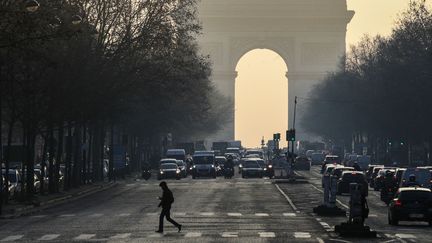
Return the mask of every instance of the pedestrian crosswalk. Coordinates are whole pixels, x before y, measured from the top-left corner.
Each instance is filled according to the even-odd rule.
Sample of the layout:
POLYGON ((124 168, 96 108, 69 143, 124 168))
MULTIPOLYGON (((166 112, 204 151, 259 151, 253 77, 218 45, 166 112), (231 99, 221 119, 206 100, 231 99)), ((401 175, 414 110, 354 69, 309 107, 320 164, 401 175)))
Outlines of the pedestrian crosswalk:
MULTIPOLYGON (((281 217, 285 218, 294 217, 300 217, 295 213, 284 213, 286 212, 279 213, 251 212, 249 213, 231 212, 226 213, 222 212, 174 212, 171 214, 177 217, 216 217, 220 216, 239 217, 255 217, 259 218, 272 217, 281 217)), ((116 213, 112 214, 110 213, 106 214, 102 213, 80 214, 72 214, 50 215, 34 215, 29 217, 36 219, 50 217, 67 218, 72 218, 76 217, 83 218, 87 217, 89 218, 96 219, 106 217, 125 217, 125 218, 133 216, 142 216, 142 215, 150 217, 159 216, 160 212, 156 212, 142 213, 137 214, 131 213, 116 213)))
MULTIPOLYGON (((206 185, 209 183, 220 183, 232 185, 234 186, 239 185, 239 186, 244 185, 269 185, 273 184, 273 182, 269 180, 263 179, 265 180, 257 180, 245 181, 241 180, 235 181, 216 180, 200 181, 191 180, 183 181, 174 181, 170 183, 170 186, 174 187, 179 186, 202 185, 206 185)), ((159 186, 159 182, 156 183, 146 182, 137 181, 135 182, 125 184, 126 187, 141 186, 148 187, 152 186, 157 187, 159 186)))
POLYGON ((117 233, 112 235, 96 234, 81 234, 72 236, 57 234, 33 235, 12 235, 0 238, 0 242, 13 242, 24 241, 28 242, 39 241, 53 241, 57 242, 62 241, 93 241, 110 240, 116 242, 120 242, 138 238, 216 238, 268 238, 301 239, 307 239, 312 238, 312 233, 306 232, 280 232, 264 231, 258 232, 242 231, 212 232, 201 232, 193 231, 195 232, 169 233, 161 234, 152 232, 124 233, 117 233))

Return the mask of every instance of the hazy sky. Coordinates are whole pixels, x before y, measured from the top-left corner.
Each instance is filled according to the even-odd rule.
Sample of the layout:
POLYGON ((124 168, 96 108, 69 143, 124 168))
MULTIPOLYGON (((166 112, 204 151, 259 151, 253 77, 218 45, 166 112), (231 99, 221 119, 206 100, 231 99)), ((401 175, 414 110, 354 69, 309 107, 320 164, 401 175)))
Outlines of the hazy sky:
MULTIPOLYGON (((287 119, 287 80, 285 76, 287 67, 282 58, 275 53, 268 50, 254 50, 245 55, 240 61, 237 67, 239 75, 236 81, 236 139, 242 140, 243 145, 249 147, 257 147, 260 143, 261 137, 264 136, 266 140, 271 139, 273 133, 280 132, 284 142, 287 119)), ((407 8, 409 0, 347 0, 348 8, 357 12, 348 27, 347 38, 347 46, 357 43, 365 33, 372 35, 380 34, 386 36, 391 33, 391 29, 395 22, 400 12, 407 8)))

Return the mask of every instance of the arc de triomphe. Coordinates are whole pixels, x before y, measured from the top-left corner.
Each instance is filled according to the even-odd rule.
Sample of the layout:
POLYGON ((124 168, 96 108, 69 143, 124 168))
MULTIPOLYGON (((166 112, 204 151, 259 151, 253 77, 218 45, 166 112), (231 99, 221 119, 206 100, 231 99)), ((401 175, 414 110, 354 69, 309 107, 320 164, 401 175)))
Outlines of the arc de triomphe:
MULTIPOLYGON (((346 46, 346 32, 347 26, 355 12, 347 10, 346 0, 201 0, 199 7, 199 15, 203 25, 203 34, 199 40, 203 54, 209 54, 213 65, 213 74, 212 79, 218 89, 224 94, 235 100, 235 80, 237 76, 236 67, 238 62, 244 54, 255 49, 269 49, 275 51, 284 59, 287 66, 289 114, 293 114, 294 100, 295 96, 305 97, 312 86, 321 80, 328 72, 336 70, 340 61, 340 57, 345 54, 346 46)), ((211 140, 234 140, 234 115, 233 113, 233 121, 226 125, 225 129, 214 136, 211 140)), ((298 138, 301 139, 302 129, 296 125, 298 129, 298 138)), ((289 128, 293 119, 289 119, 289 128)))

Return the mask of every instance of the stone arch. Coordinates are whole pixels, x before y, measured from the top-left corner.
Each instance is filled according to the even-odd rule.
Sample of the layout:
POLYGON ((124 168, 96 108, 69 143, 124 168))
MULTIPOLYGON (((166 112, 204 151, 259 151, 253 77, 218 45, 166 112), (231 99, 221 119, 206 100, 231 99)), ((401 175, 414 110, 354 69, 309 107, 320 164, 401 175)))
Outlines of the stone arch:
MULTIPOLYGON (((234 98, 235 94, 236 65, 242 56, 253 49, 270 49, 279 54, 284 60, 289 70, 287 74, 288 82, 289 114, 292 114, 295 96, 306 96, 312 87, 323 79, 327 73, 337 70, 340 60, 345 54, 345 42, 347 25, 355 14, 347 9, 346 0, 201 0, 198 10, 203 26, 203 34, 199 39, 203 54, 210 55, 213 66, 212 80, 220 91, 227 96, 234 98)), ((214 136, 211 140, 234 140, 234 122, 226 125, 224 129, 214 136)), ((303 139, 301 127, 296 127, 298 139, 303 139)), ((291 127, 291 120, 286 128, 291 127)))

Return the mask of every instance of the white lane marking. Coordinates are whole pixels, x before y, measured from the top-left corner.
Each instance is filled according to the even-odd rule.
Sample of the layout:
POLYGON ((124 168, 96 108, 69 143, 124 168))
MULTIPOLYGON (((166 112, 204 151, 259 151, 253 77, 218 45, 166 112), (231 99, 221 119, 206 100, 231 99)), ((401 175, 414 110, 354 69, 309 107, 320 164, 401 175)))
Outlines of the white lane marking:
POLYGON ((19 240, 25 236, 23 235, 13 235, 9 236, 5 238, 4 238, 0 241, 3 242, 14 241, 19 240))
POLYGON ((267 213, 255 213, 255 216, 262 217, 267 217, 270 215, 267 213))
POLYGON ((97 235, 95 234, 80 234, 80 235, 74 238, 74 240, 89 240, 97 235))
POLYGON ((199 214, 202 216, 213 216, 216 214, 213 212, 203 212, 199 214))
POLYGON ((48 241, 53 240, 59 237, 61 235, 59 234, 49 234, 45 235, 39 238, 38 240, 43 241, 48 241))
POLYGON ((153 233, 155 234, 151 234, 147 237, 152 238, 160 238, 164 236, 164 234, 158 233, 153 233))
POLYGON ((157 213, 148 213, 145 215, 150 216, 155 216, 159 214, 157 213))
POLYGON ((104 215, 100 213, 97 213, 89 215, 89 217, 95 218, 100 217, 102 217, 104 215))
POLYGON ((296 215, 296 213, 283 213, 283 216, 288 217, 295 217, 296 215))
POLYGON ((131 235, 131 233, 124 233, 122 234, 118 234, 111 237, 109 238, 112 239, 125 239, 130 237, 131 235))
POLYGON ((126 184, 126 186, 134 186, 136 184, 126 184))
POLYGON ((261 238, 272 238, 276 237, 275 233, 273 232, 260 232, 258 233, 261 238))
POLYGON ((58 216, 60 217, 73 217, 77 215, 74 214, 64 214, 62 215, 58 216))
POLYGON ((240 213, 229 213, 226 215, 231 216, 238 217, 243 215, 240 213))
POLYGON ((172 215, 176 216, 186 216, 186 213, 184 212, 177 212, 172 215))
POLYGON ((417 237, 415 235, 411 234, 404 234, 400 233, 402 234, 395 234, 396 237, 403 239, 416 239, 417 237))
POLYGON ((186 238, 190 238, 201 237, 202 235, 202 233, 198 232, 189 232, 188 233, 187 232, 185 236, 186 238))
POLYGON ((378 217, 378 215, 376 214, 369 214, 368 218, 369 217, 378 217))
POLYGON ((276 187, 280 192, 286 199, 293 209, 295 211, 297 211, 297 207, 294 205, 292 201, 283 191, 276 183, 275 185, 276 187))
POLYGON ((318 242, 319 243, 325 243, 324 240, 318 237, 319 238, 316 238, 318 242))
POLYGON ((222 235, 223 238, 237 238, 238 236, 238 232, 223 232, 222 235))
POLYGON ((31 216, 31 218, 43 218, 48 216, 46 215, 33 215, 35 216, 31 216))
MULTIPOLYGON (((343 203, 338 199, 335 200, 342 206, 347 209, 349 209, 349 207, 345 204, 343 203)), ((323 191, 315 186, 311 184, 310 184, 312 187, 322 193, 323 193, 323 191)))
POLYGON ((327 228, 331 228, 331 227, 328 223, 324 222, 319 222, 323 227, 329 229, 327 228))
POLYGON ((122 213, 117 215, 120 217, 126 217, 132 215, 129 213, 122 213))
POLYGON ((311 237, 310 233, 304 232, 295 232, 294 235, 295 238, 311 238, 311 237))
POLYGON ((265 182, 263 183, 265 184, 272 184, 272 183, 267 181, 265 182))

